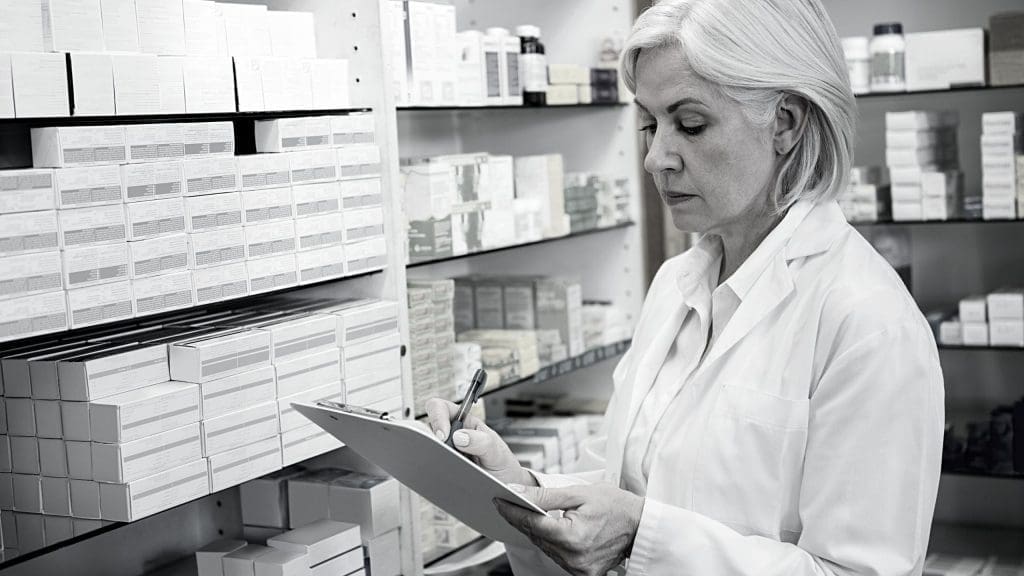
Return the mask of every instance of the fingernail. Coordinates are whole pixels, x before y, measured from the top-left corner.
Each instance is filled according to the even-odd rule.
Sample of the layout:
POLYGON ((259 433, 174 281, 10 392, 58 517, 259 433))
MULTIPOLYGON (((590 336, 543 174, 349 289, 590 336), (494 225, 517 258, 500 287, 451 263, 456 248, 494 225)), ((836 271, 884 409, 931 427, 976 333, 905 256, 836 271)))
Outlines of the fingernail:
POLYGON ((439 440, 443 442, 447 440, 446 435, 442 430, 438 429, 436 430, 435 431, 435 435, 439 440))
POLYGON ((510 490, 514 491, 513 492, 522 494, 526 492, 525 486, 518 484, 509 484, 508 486, 510 490))
POLYGON ((466 432, 462 431, 456 431, 453 436, 453 443, 457 446, 462 447, 467 447, 470 443, 470 437, 466 432))

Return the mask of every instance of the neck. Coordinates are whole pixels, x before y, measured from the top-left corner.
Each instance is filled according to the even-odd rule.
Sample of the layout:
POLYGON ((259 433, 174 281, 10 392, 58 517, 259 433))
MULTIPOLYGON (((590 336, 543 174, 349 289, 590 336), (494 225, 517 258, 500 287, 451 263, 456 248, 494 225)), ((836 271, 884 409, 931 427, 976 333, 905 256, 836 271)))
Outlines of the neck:
POLYGON ((786 214, 776 214, 768 208, 746 220, 722 231, 719 235, 722 241, 723 253, 719 277, 719 284, 724 283, 739 268, 783 218, 786 214))

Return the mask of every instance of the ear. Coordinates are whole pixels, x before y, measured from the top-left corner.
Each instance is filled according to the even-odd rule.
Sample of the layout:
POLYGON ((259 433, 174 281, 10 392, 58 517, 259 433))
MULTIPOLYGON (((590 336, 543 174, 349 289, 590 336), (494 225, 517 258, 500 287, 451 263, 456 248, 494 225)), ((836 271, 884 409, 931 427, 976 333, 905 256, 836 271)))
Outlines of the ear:
POLYGON ((775 150, 778 155, 785 156, 793 149, 803 136, 806 127, 808 111, 808 103, 802 98, 795 95, 785 95, 780 102, 776 114, 776 129, 773 142, 775 150))

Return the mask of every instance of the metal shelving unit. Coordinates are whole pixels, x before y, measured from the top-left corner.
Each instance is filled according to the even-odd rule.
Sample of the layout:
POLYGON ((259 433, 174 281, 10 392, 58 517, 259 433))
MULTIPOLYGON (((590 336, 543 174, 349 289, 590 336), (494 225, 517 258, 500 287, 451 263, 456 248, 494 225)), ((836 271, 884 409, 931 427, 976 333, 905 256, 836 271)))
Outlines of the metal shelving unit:
POLYGON ((628 105, 620 102, 608 103, 574 104, 536 106, 514 105, 486 106, 445 106, 441 107, 419 106, 405 106, 397 108, 399 112, 429 112, 436 111, 451 112, 474 111, 501 110, 529 110, 533 111, 557 109, 591 109, 620 108, 628 105))

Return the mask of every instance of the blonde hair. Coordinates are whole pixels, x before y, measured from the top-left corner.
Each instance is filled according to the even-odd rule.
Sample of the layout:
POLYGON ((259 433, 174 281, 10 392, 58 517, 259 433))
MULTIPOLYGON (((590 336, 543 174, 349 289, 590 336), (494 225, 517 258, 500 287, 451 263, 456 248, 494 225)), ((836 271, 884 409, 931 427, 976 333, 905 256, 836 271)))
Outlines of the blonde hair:
POLYGON ((772 197, 777 210, 784 210, 803 199, 819 202, 833 199, 846 187, 853 162, 856 128, 856 102, 851 89, 842 49, 833 24, 819 0, 662 0, 646 10, 637 20, 623 51, 622 72, 627 86, 635 93, 637 61, 641 50, 678 43, 693 72, 715 85, 727 96, 738 102, 753 123, 766 127, 774 119, 780 102, 789 95, 799 96, 807 103, 807 121, 802 138, 783 160, 777 171, 772 197))

